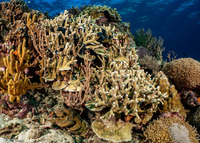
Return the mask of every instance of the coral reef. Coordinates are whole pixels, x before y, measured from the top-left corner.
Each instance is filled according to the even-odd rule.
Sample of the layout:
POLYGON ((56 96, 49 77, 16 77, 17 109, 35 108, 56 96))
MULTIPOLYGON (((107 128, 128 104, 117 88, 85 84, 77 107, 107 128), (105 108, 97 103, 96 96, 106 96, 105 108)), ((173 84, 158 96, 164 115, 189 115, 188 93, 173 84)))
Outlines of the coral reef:
POLYGON ((13 119, 13 120, 10 121, 4 124, 4 126, 0 128, 0 137, 1 137, 5 138, 10 139, 14 136, 18 135, 22 129, 23 127, 22 122, 21 122, 18 120, 13 119))
MULTIPOLYGON (((0 4, 0 27, 2 30, 0 34, 1 41, 0 46, 0 96, 1 113, 5 113, 10 117, 14 117, 23 118, 27 128, 16 139, 29 142, 50 142, 55 139, 59 142, 71 142, 72 138, 69 139, 63 135, 68 133, 73 134, 74 142, 85 140, 96 142, 92 139, 98 138, 96 141, 104 141, 121 142, 135 140, 139 140, 139 135, 148 124, 159 115, 173 117, 177 116, 181 120, 162 118, 160 122, 164 120, 168 123, 174 123, 174 127, 167 125, 162 125, 169 128, 164 129, 168 142, 172 138, 179 140, 174 134, 170 137, 169 133, 180 128, 189 130, 185 134, 192 138, 186 138, 187 141, 196 141, 191 128, 188 124, 182 122, 181 119, 185 119, 186 115, 185 109, 179 99, 179 95, 174 85, 171 85, 166 75, 161 71, 162 62, 163 40, 153 37, 151 31, 144 32, 144 29, 138 31, 134 39, 130 31, 130 24, 122 22, 120 16, 117 11, 106 6, 93 6, 83 7, 80 12, 77 7, 68 11, 67 10, 52 19, 48 19, 40 12, 28 9, 24 2, 20 0, 11 0, 11 2, 4 2, 0 4), (142 47, 136 49, 136 45, 142 47)), ((151 140, 151 132, 148 127, 145 133, 147 140, 151 140)), ((195 69, 187 68, 188 72, 197 72, 198 68, 194 64, 195 69)), ((197 88, 200 85, 197 83, 189 89, 197 88)), ((165 69, 170 67, 170 63, 166 63, 165 69)), ((19 129, 18 125, 13 128, 19 129)), ((168 76, 169 74, 164 70, 168 76)), ((181 79, 178 79, 182 83, 181 79)))
POLYGON ((145 129, 144 134, 146 138, 146 142, 156 143, 159 142, 168 142, 175 143, 182 142, 195 143, 199 143, 197 131, 188 123, 178 117, 175 118, 171 117, 160 117, 159 119, 155 120, 148 125, 146 131, 145 129))
POLYGON ((81 119, 81 117, 74 111, 70 109, 65 108, 63 109, 59 109, 55 111, 56 116, 57 116, 55 120, 55 124, 62 128, 66 128, 70 131, 68 132, 74 132, 72 133, 84 135, 87 133, 87 126, 85 121, 81 119))
POLYGON ((133 126, 131 123, 126 123, 120 120, 118 121, 111 121, 100 119, 94 121, 91 126, 93 130, 99 138, 110 141, 115 142, 129 141, 132 140, 132 134, 131 130, 133 126))
MULTIPOLYGON (((105 6, 89 6, 84 9, 80 14, 82 15, 86 15, 88 18, 89 16, 93 18, 92 19, 96 20, 103 21, 102 19, 105 19, 106 22, 117 22, 121 21, 121 17, 116 10, 117 9, 113 9, 110 7, 108 7, 104 5, 105 6)), ((98 22, 97 24, 99 24, 98 22)), ((101 23, 100 25, 102 25, 101 23)))
POLYGON ((1 76, 0 83, 0 92, 3 93, 8 93, 10 102, 13 102, 15 99, 16 98, 18 103, 19 101, 20 103, 20 96, 25 94, 27 90, 41 87, 39 84, 35 83, 31 83, 29 78, 26 76, 24 72, 27 67, 29 66, 28 61, 28 50, 26 50, 25 45, 25 41, 24 39, 22 47, 21 45, 18 46, 17 55, 15 59, 14 50, 12 50, 10 51, 10 55, 4 58, 3 61, 6 68, 4 72, 0 71, 0 78, 1 76))
POLYGON ((163 70, 166 75, 172 80, 178 89, 195 90, 199 90, 200 88, 200 62, 197 61, 191 58, 179 58, 181 59, 174 60, 170 62, 165 64, 163 70))
POLYGON ((157 60, 155 57, 146 55, 144 57, 140 58, 139 58, 138 62, 139 61, 141 68, 150 73, 155 75, 157 73, 161 70, 162 66, 162 62, 157 60))
POLYGON ((198 132, 200 133, 200 107, 197 108, 197 109, 190 113, 187 117, 187 119, 191 125, 194 125, 196 127, 198 132))
POLYGON ((163 42, 164 41, 160 36, 158 40, 157 39, 157 38, 153 36, 151 30, 149 29, 145 32, 144 28, 137 30, 135 34, 134 35, 134 39, 136 43, 137 46, 141 46, 147 49, 149 53, 151 53, 153 57, 154 57, 158 60, 161 60, 162 62, 162 52, 164 51, 163 42))

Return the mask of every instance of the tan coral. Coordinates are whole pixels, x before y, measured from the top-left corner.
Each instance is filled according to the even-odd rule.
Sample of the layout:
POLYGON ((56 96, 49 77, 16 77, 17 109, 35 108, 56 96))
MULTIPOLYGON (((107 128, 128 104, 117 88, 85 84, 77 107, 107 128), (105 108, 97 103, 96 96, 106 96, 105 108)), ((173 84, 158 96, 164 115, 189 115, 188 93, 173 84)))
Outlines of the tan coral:
POLYGON ((82 88, 83 85, 82 84, 80 81, 79 75, 77 75, 77 79, 75 80, 71 80, 68 82, 68 86, 63 90, 67 92, 67 91, 70 92, 77 92, 75 91, 79 92, 82 88))
POLYGON ((84 15, 89 16, 93 18, 95 20, 99 19, 105 15, 105 12, 108 16, 109 14, 110 19, 107 20, 117 21, 117 22, 121 21, 121 17, 116 10, 117 9, 111 9, 111 8, 104 5, 105 6, 96 6, 88 7, 83 11, 82 11, 80 15, 84 15))
POLYGON ((140 62, 141 68, 142 68, 146 70, 149 70, 154 74, 158 73, 161 69, 162 63, 161 61, 156 59, 155 57, 146 55, 145 56, 139 59, 139 64, 140 62))
POLYGON ((95 119, 97 120, 93 121, 91 126, 93 131, 94 131, 99 138, 110 141, 115 142, 121 142, 128 141, 132 140, 132 132, 131 130, 133 126, 134 125, 130 123, 126 123, 120 120, 118 121, 112 121, 99 119, 95 119))
POLYGON ((64 108, 62 109, 58 109, 55 111, 57 118, 56 116, 55 123, 60 127, 70 129, 68 130, 74 133, 81 133, 79 134, 84 135, 87 131, 87 126, 85 121, 81 119, 81 117, 75 112, 77 111, 68 108, 64 108))
POLYGON ((59 81, 59 80, 55 82, 52 84, 52 89, 56 90, 60 90, 64 89, 67 85, 67 82, 65 81, 59 81))
POLYGON ((172 79, 174 83, 178 89, 198 89, 196 88, 200 89, 200 62, 197 61, 191 58, 183 58, 175 60, 174 60, 168 63, 166 63, 163 69, 164 73, 171 79, 172 79))
POLYGON ((155 120, 148 125, 146 130, 144 131, 144 135, 146 139, 146 142, 156 143, 161 142, 159 143, 166 142, 173 143, 182 142, 193 143, 197 143, 199 142, 197 138, 198 136, 197 132, 191 125, 180 118, 178 117, 160 117, 159 119, 155 120))
MULTIPOLYGON (((162 90, 166 88, 170 85, 166 76, 160 71, 157 76, 152 79, 151 76, 146 73, 142 70, 138 69, 137 63, 134 50, 123 54, 115 55, 110 55, 108 60, 111 62, 105 68, 105 72, 103 69, 95 71, 97 77, 99 81, 99 85, 95 85, 96 89, 93 95, 93 99, 87 102, 85 105, 89 110, 94 111, 102 111, 103 108, 111 109, 102 116, 103 119, 109 119, 117 114, 121 114, 133 116, 133 119, 136 124, 140 124, 141 123, 146 124, 152 117, 154 112, 158 111, 158 105, 163 104, 164 100, 168 98, 169 94, 166 91, 162 90), (116 56, 116 60, 114 60, 116 56)), ((104 58, 102 59, 103 66, 105 66, 104 58)))

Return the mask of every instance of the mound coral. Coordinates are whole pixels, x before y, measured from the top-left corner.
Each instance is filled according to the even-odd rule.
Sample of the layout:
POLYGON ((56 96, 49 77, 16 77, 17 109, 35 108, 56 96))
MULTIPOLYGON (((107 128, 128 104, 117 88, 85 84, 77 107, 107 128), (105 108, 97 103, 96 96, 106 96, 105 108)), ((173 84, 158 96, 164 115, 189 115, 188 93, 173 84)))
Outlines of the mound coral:
POLYGON ((194 90, 196 89, 200 90, 200 62, 197 61, 191 58, 179 58, 181 59, 174 60, 170 62, 165 64, 163 70, 163 71, 174 83, 178 89, 194 90))
MULTIPOLYGON (((90 6, 86 7, 81 13, 81 15, 85 15, 89 17, 89 16, 93 18, 91 19, 97 20, 97 19, 101 20, 99 19, 103 18, 107 21, 105 22, 117 22, 121 21, 121 17, 116 10, 117 9, 113 9, 110 7, 108 7, 104 5, 105 6, 92 6, 92 7, 90 6)), ((102 25, 101 23, 100 25, 102 25)))
POLYGON ((197 138, 198 136, 197 132, 191 125, 180 118, 178 117, 160 117, 159 119, 155 120, 148 125, 146 130, 145 130, 144 134, 146 138, 146 142, 156 143, 159 142, 164 142, 175 143, 182 142, 193 143, 197 143, 199 142, 197 138))

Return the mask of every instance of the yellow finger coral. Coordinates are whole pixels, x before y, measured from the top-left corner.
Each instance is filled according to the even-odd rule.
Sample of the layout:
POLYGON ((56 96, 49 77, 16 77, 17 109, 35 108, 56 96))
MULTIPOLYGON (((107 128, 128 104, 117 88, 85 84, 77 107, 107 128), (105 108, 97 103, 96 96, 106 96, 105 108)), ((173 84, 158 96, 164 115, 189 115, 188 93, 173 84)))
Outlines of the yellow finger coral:
POLYGON ((10 51, 10 55, 7 57, 3 59, 6 69, 5 71, 0 73, 0 92, 7 93, 8 93, 10 102, 13 102, 17 97, 17 102, 21 101, 20 100, 20 96, 26 93, 27 90, 41 87, 39 84, 35 83, 31 83, 28 77, 25 76, 24 71, 28 66, 29 66, 27 61, 28 59, 28 52, 29 52, 25 47, 25 43, 26 41, 24 39, 22 47, 20 44, 18 47, 17 58, 15 58, 13 49, 10 51))

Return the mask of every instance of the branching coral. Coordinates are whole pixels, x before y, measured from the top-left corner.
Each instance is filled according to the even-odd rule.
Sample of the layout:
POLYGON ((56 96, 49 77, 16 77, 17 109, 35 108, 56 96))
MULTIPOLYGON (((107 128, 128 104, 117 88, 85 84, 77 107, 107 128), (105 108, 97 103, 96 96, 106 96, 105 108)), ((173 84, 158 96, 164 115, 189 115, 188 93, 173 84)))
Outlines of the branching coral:
POLYGON ((157 60, 155 57, 146 55, 144 57, 139 59, 139 62, 142 69, 144 69, 144 70, 149 72, 150 73, 155 74, 161 70, 161 68, 162 62, 157 60))
POLYGON ((10 55, 7 57, 3 59, 6 69, 3 73, 1 70, 0 77, 0 91, 4 93, 8 93, 8 94, 10 97, 10 102, 13 102, 17 97, 17 102, 21 101, 20 100, 20 96, 26 93, 27 90, 36 88, 41 87, 39 84, 35 83, 31 83, 28 77, 25 76, 24 71, 29 65, 28 62, 28 49, 27 51, 25 45, 25 41, 24 39, 22 47, 20 44, 18 47, 17 58, 15 58, 14 51, 12 50, 10 51, 10 55))
POLYGON ((106 22, 117 22, 121 21, 121 17, 116 10, 117 9, 111 9, 111 8, 104 5, 105 6, 95 6, 89 7, 91 6, 86 7, 80 14, 81 15, 86 15, 88 18, 89 16, 93 18, 92 19, 96 20, 102 18, 103 16, 106 20, 106 22))
POLYGON ((94 94, 91 100, 86 103, 86 107, 90 110, 95 111, 101 111, 105 108, 109 108, 109 110, 106 114, 101 117, 107 119, 108 119, 118 114, 123 114, 126 116, 130 115, 134 117, 134 122, 139 125, 140 123, 145 124, 150 120, 153 115, 153 113, 157 111, 159 104, 163 104, 163 102, 168 96, 167 92, 162 91, 165 86, 165 84, 169 84, 166 77, 163 73, 159 73, 157 77, 153 79, 142 70, 139 70, 137 64, 137 57, 134 50, 132 49, 126 53, 120 52, 121 54, 117 56, 111 54, 109 59, 110 63, 106 65, 103 58, 102 61, 103 68, 95 71, 97 80, 100 82, 94 86, 96 87, 94 94))
POLYGON ((163 90, 170 96, 164 101, 164 103, 160 109, 161 109, 161 112, 167 113, 174 112, 178 113, 179 116, 185 118, 186 118, 186 112, 183 105, 182 104, 179 98, 179 95, 177 90, 176 90, 174 85, 172 85, 167 87, 163 90))
POLYGON ((139 29, 134 35, 134 39, 136 43, 137 46, 141 46, 146 48, 155 58, 162 61, 162 52, 164 51, 163 44, 163 40, 160 36, 158 40, 153 36, 151 31, 149 28, 145 33, 145 30, 143 29, 139 29))

